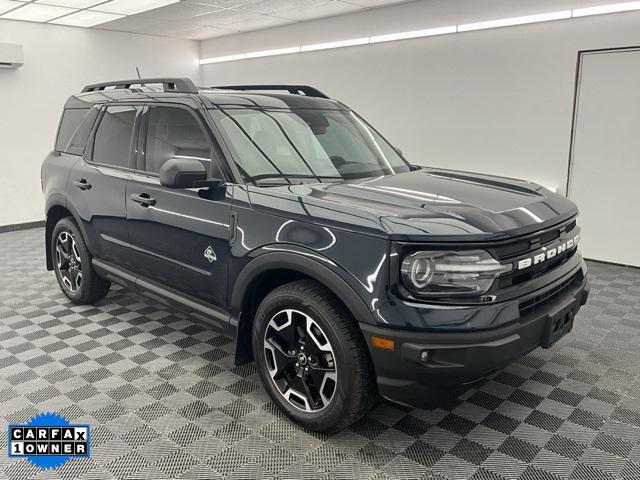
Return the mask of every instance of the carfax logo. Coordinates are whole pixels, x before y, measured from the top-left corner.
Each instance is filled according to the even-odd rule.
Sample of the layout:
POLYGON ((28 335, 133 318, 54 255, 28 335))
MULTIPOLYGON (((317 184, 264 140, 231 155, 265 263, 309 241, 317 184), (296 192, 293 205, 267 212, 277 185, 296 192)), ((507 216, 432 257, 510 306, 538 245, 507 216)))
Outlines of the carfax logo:
POLYGON ((8 453, 10 458, 24 458, 31 462, 34 466, 45 469, 58 468, 73 457, 90 457, 90 425, 71 425, 67 419, 55 413, 45 413, 37 416, 24 425, 10 425, 8 432, 9 439, 8 444, 8 453))

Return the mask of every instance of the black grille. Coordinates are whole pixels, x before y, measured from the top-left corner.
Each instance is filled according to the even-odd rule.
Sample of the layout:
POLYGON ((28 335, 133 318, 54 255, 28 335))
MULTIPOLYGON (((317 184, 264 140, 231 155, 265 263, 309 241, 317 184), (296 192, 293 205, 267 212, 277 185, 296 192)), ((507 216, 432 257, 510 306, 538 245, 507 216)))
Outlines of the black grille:
POLYGON ((555 287, 545 292, 530 299, 520 303, 519 310, 521 316, 532 313, 548 304, 581 281, 582 277, 581 273, 578 273, 555 287))
MULTIPOLYGON (((501 262, 506 263, 513 261, 524 255, 534 254, 540 251, 541 247, 550 246, 562 237, 569 238, 578 232, 575 220, 571 220, 565 224, 555 228, 497 248, 494 253, 501 262)), ((499 278, 497 285, 497 289, 499 290, 523 283, 543 275, 565 263, 570 258, 575 254, 576 249, 574 248, 546 261, 522 271, 515 270, 512 272, 499 278)))

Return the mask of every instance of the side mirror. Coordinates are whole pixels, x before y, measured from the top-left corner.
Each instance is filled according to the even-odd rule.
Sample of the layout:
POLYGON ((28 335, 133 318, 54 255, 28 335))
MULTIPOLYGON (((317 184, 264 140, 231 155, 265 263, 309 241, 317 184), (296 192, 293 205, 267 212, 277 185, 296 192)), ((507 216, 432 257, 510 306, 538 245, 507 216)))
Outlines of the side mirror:
POLYGON ((159 172, 160 181, 163 186, 171 188, 196 188, 200 187, 217 186, 223 182, 218 179, 207 180, 208 174, 203 164, 199 161, 191 159, 181 158, 171 158, 162 165, 159 172))

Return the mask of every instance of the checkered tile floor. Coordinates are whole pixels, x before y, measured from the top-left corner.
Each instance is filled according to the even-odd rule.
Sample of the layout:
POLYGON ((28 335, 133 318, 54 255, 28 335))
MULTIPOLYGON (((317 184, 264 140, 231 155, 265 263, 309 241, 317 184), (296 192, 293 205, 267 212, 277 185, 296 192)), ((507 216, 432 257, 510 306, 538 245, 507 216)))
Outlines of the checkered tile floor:
POLYGON ((42 229, 24 231, 0 234, 0 479, 55 478, 97 480, 116 479, 313 478, 557 479, 640 479, 640 270, 591 263, 590 267, 593 287, 591 301, 579 314, 574 332, 548 351, 539 349, 508 368, 494 379, 435 410, 413 410, 382 403, 365 420, 334 436, 318 435, 295 426, 278 413, 261 387, 254 366, 233 367, 233 343, 181 314, 122 289, 115 289, 97 306, 73 307, 60 292, 53 274, 44 270, 42 229), (74 459, 56 471, 40 472, 24 460, 7 459, 6 425, 25 422, 41 411, 57 411, 76 423, 92 424, 92 458, 74 459))

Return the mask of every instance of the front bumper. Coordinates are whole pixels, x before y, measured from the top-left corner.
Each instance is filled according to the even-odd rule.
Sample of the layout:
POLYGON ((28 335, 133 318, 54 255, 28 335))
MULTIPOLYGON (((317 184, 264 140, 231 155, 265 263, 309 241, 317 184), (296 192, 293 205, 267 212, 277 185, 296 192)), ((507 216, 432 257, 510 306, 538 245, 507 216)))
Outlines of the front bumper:
MULTIPOLYGON (((550 324, 559 318, 566 319, 569 311, 571 322, 550 341, 554 341, 572 328, 574 315, 587 300, 589 292, 589 284, 582 268, 564 281, 563 288, 552 295, 553 287, 549 287, 542 292, 535 292, 519 300, 518 316, 503 326, 478 331, 424 332, 387 328, 360 323, 375 366, 379 394, 390 400, 415 407, 433 405, 434 394, 444 389, 472 383, 487 377, 524 355, 541 346, 549 346, 550 324), (371 336, 376 336, 394 340, 396 348, 392 351, 372 347, 371 336), (534 308, 528 308, 533 299, 541 299, 534 308), (428 357, 426 361, 420 357, 425 350, 428 357)), ((478 314, 482 315, 483 306, 477 306, 478 314)))

